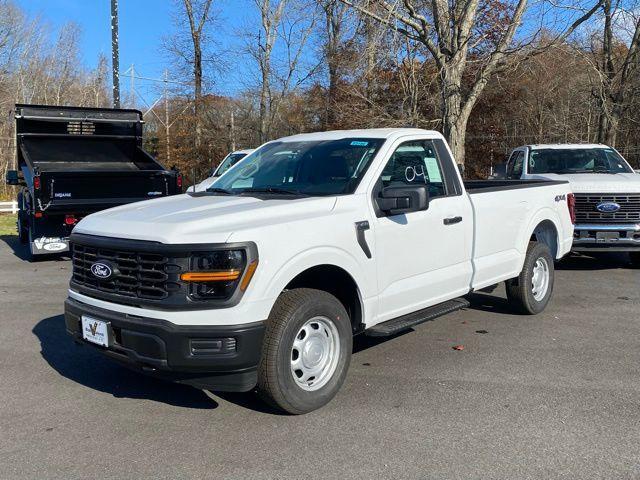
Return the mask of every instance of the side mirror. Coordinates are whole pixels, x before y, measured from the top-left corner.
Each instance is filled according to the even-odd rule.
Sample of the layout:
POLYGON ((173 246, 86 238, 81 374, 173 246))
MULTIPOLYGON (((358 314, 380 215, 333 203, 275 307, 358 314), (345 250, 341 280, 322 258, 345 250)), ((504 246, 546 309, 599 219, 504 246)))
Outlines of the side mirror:
POLYGON ((418 211, 427 210, 429 202, 427 185, 409 185, 407 186, 392 186, 384 188, 376 200, 380 210, 387 215, 395 215, 418 211))
POLYGON ((507 173, 507 165, 508 164, 504 163, 502 164, 498 164, 493 167, 493 171, 490 177, 492 179, 506 179, 507 173))
POLYGON ((6 176, 6 184, 11 185, 19 185, 20 183, 18 175, 18 171, 14 170, 8 170, 6 176))

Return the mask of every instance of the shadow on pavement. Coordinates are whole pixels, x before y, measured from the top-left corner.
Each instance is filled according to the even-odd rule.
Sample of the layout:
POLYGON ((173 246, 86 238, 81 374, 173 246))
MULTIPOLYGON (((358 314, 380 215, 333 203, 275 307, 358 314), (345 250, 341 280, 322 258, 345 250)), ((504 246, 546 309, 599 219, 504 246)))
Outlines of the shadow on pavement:
POLYGON ((0 239, 4 242, 10 247, 13 252, 15 256, 23 260, 29 260, 30 255, 29 250, 27 245, 21 244, 18 239, 17 235, 1 235, 0 239))
POLYGON ((603 253, 577 254, 573 253, 568 255, 555 265, 556 270, 580 271, 595 270, 620 269, 635 269, 630 262, 628 254, 623 252, 601 252, 603 253))
POLYGON ((353 340, 353 346, 352 353, 355 354, 377 346, 415 331, 412 327, 409 329, 390 336, 377 337, 369 336, 362 334, 355 336, 353 340))
POLYGON ((247 409, 261 413, 269 414, 277 416, 287 416, 288 414, 271 406, 261 399, 255 391, 241 393, 231 392, 221 392, 213 391, 211 394, 236 405, 247 409))
POLYGON ((475 292, 465 296, 470 303, 469 309, 504 314, 512 315, 516 313, 506 298, 505 298, 490 294, 486 294, 475 292))
POLYGON ((203 391, 188 386, 167 382, 146 376, 127 369, 102 356, 87 346, 77 346, 66 333, 63 314, 41 320, 33 329, 41 344, 41 355, 53 369, 63 376, 87 387, 110 394, 119 398, 135 398, 152 400, 180 407, 198 409, 214 409, 219 405, 203 391))

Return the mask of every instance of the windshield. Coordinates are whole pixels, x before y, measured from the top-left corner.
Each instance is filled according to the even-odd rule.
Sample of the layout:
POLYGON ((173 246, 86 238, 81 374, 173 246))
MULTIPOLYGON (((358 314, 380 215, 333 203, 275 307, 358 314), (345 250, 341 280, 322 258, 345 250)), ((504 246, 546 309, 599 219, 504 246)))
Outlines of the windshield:
POLYGON ((532 150, 529 157, 528 173, 532 174, 551 173, 563 174, 580 173, 631 173, 631 169, 623 158, 614 150, 610 148, 582 148, 578 149, 546 149, 532 150))
POLYGON ((234 168, 214 183, 207 191, 213 192, 239 194, 246 192, 259 192, 279 194, 314 195, 331 195, 352 193, 355 189, 379 148, 384 143, 384 139, 348 138, 347 139, 320 141, 272 142, 265 145, 245 158, 234 168))
POLYGON ((232 153, 227 155, 223 160, 217 169, 214 174, 216 176, 220 176, 224 173, 230 168, 243 158, 248 155, 244 153, 232 153))

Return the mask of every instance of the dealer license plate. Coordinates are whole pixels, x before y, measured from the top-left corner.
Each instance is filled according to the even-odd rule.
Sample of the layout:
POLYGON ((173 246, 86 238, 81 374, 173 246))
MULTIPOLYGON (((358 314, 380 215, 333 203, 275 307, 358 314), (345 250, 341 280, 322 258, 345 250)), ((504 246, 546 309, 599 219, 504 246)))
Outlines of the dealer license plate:
POLYGON ((620 236, 618 232, 596 232, 596 241, 599 243, 617 242, 618 241, 620 236))
POLYGON ((107 347, 109 346, 109 323, 86 316, 82 316, 82 334, 84 339, 90 342, 107 347))

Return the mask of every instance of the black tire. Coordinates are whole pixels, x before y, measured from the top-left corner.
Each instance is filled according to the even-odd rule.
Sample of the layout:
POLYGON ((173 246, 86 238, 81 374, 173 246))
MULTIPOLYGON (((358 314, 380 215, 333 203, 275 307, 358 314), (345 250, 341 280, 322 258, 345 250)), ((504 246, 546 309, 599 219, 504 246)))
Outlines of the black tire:
POLYGON ((631 264, 634 268, 640 268, 640 252, 630 252, 629 255, 630 260, 631 264))
POLYGON ((546 307, 553 293, 554 279, 554 262, 549 247, 542 243, 534 242, 530 242, 527 251, 522 271, 519 276, 506 282, 506 287, 507 297, 511 305, 519 312, 525 314, 534 315, 543 311, 546 307), (533 282, 534 268, 539 260, 545 263, 548 270, 548 282, 545 294, 537 299, 534 294, 533 282))
POLYGON ((318 290, 302 288, 282 292, 268 318, 260 363, 258 370, 258 392, 265 401, 273 406, 291 414, 303 414, 317 409, 327 404, 336 394, 344 381, 349 367, 352 350, 352 335, 350 319, 344 307, 332 294, 318 290), (322 317, 329 320, 337 333, 336 343, 339 347, 335 368, 324 384, 312 391, 305 390, 294 378, 291 363, 292 358, 296 355, 293 351, 294 342, 304 324, 316 317, 322 317))

